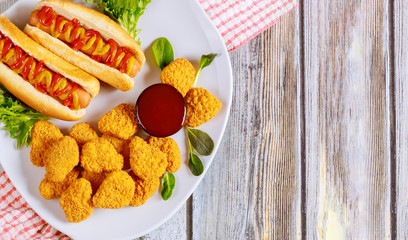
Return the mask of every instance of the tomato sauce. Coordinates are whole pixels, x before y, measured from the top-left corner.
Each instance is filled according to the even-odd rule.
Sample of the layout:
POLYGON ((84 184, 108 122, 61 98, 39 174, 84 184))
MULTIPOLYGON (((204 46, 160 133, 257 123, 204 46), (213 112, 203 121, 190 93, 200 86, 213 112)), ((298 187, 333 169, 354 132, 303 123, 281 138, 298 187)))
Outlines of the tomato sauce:
POLYGON ((53 12, 52 8, 48 7, 43 7, 42 11, 40 12, 39 17, 38 19, 41 24, 48 27, 51 26, 54 21, 56 17, 53 13, 53 12))
POLYGON ((136 104, 136 112, 138 121, 141 127, 148 133, 157 137, 166 137, 172 135, 180 130, 184 123, 186 113, 184 99, 177 89, 170 85, 159 83, 146 88, 140 95, 136 104))

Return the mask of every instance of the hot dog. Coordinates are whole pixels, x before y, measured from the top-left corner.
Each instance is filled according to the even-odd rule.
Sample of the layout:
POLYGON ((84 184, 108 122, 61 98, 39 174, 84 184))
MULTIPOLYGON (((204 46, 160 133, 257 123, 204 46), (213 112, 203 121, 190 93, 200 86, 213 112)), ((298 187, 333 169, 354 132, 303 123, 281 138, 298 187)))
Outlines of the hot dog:
POLYGON ((43 0, 36 5, 35 9, 30 16, 30 24, 25 27, 24 31, 36 41, 69 62, 79 67, 103 81, 123 91, 127 91, 133 88, 134 84, 133 77, 135 77, 145 63, 145 57, 143 52, 135 40, 123 29, 112 20, 103 14, 79 4, 71 2, 67 0, 43 0))
POLYGON ((21 31, 4 16, 0 14, 0 81, 11 93, 31 107, 47 115, 64 120, 68 120, 73 121, 82 118, 86 112, 85 108, 89 105, 90 101, 99 93, 100 86, 98 80, 92 76, 60 58, 38 44, 21 31))

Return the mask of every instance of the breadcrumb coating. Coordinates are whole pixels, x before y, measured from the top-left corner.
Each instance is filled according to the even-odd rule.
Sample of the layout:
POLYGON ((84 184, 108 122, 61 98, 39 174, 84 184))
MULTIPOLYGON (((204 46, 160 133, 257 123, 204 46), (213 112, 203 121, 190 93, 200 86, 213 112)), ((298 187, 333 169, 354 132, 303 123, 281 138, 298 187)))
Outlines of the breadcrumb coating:
POLYGON ((77 178, 79 174, 79 170, 75 167, 74 169, 70 171, 64 180, 65 181, 59 182, 52 182, 46 179, 43 179, 40 184, 39 187, 40 194, 46 199, 55 199, 60 197, 63 191, 65 191, 72 182, 77 178))
POLYGON ((132 199, 129 204, 129 206, 135 207, 139 206, 143 204, 150 198, 151 198, 158 189, 160 185, 160 179, 158 178, 146 180, 143 180, 139 178, 132 172, 129 173, 135 183, 135 188, 134 195, 132 199))
POLYGON ((221 101, 220 101, 213 95, 204 88, 191 88, 185 97, 186 110, 186 114, 185 125, 195 128, 207 122, 217 114, 220 109, 222 105, 221 101))
POLYGON ((145 180, 158 178, 163 175, 165 171, 167 166, 167 162, 165 154, 161 152, 147 144, 144 140, 136 136, 131 141, 129 146, 130 148, 130 165, 132 169, 136 176, 145 180))
POLYGON ((128 139, 136 133, 138 129, 138 125, 136 117, 135 109, 133 105, 124 103, 117 106, 105 114, 99 119, 98 124, 98 128, 101 133, 106 133, 113 136, 123 139, 128 139))
POLYGON ((30 155, 31 162, 36 166, 43 167, 44 165, 44 153, 48 146, 55 141, 63 137, 63 135, 59 129, 53 123, 44 120, 40 120, 34 124, 31 135, 32 137, 30 145, 31 146, 30 155))
POLYGON ((80 158, 81 165, 84 169, 95 173, 99 173, 104 171, 108 172, 116 170, 121 170, 123 167, 123 157, 117 152, 112 144, 105 139, 101 138, 97 138, 88 142, 83 145, 80 158))
POLYGON ((91 199, 92 190, 91 185, 89 181, 83 178, 79 178, 74 181, 61 195, 60 200, 60 205, 62 208, 68 221, 75 223, 80 222, 86 219, 92 215, 94 207, 93 207, 91 199))
POLYGON ((92 200, 95 207, 104 208, 116 209, 121 207, 128 206, 134 194, 135 188, 135 183, 126 171, 115 171, 110 173, 109 173, 102 183, 93 197, 92 200))
POLYGON ((107 173, 105 172, 97 173, 91 172, 87 170, 83 170, 81 173, 82 177, 88 180, 91 184, 93 192, 94 195, 103 181, 106 177, 107 173))
POLYGON ((67 175, 79 162, 79 149, 77 144, 75 140, 69 136, 65 136, 54 142, 51 146, 47 148, 44 154, 44 163, 46 172, 44 177, 48 180, 54 182, 63 182, 67 175))
POLYGON ((129 156, 130 152, 129 147, 130 139, 122 139, 112 136, 108 134, 104 134, 100 137, 105 139, 108 141, 113 145, 117 152, 123 156, 124 162, 123 170, 125 170, 130 169, 129 156))
POLYGON ((81 148, 85 143, 94 139, 98 138, 98 136, 95 130, 89 123, 83 122, 84 123, 79 123, 74 125, 71 129, 69 135, 70 136, 76 140, 79 147, 81 148))
POLYGON ((174 173, 179 170, 181 163, 181 157, 180 150, 177 143, 174 139, 170 138, 160 138, 151 136, 147 138, 147 142, 149 145, 154 147, 163 152, 166 156, 167 162, 168 162, 167 166, 166 171, 170 173, 174 173))
POLYGON ((195 70, 193 66, 187 59, 183 58, 178 58, 165 67, 162 71, 160 77, 161 82, 168 84, 175 87, 184 97, 188 91, 191 87, 194 82, 195 78, 195 70))

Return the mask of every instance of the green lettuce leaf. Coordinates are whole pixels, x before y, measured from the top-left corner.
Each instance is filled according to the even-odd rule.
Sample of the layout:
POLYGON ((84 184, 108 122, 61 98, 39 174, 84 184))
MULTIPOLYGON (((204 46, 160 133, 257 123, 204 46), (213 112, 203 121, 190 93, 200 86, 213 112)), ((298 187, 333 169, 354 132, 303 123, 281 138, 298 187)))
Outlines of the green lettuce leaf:
POLYGON ((0 120, 4 125, 4 129, 10 132, 10 137, 11 137, 17 140, 17 150, 23 145, 28 146, 31 139, 31 131, 35 123, 40 120, 46 120, 51 118, 30 108, 23 103, 12 95, 0 84, 0 120))
POLYGON ((140 16, 142 16, 146 8, 147 4, 151 2, 151 0, 136 0, 132 1, 120 0, 84 0, 84 2, 97 3, 99 8, 103 9, 104 13, 114 20, 120 25, 135 39, 141 30, 137 28, 137 23, 140 16))

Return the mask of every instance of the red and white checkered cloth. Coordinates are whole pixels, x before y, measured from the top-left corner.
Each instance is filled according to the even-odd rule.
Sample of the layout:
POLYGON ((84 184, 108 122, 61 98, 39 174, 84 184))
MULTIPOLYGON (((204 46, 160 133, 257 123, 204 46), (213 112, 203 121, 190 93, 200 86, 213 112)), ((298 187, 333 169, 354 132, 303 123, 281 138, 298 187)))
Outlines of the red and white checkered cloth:
POLYGON ((297 0, 199 0, 200 3, 221 34, 225 41, 228 51, 232 51, 245 43, 277 22, 280 17, 286 14, 293 9, 297 7, 297 0))
MULTIPOLYGON (((297 6, 297 0, 198 0, 211 19, 221 34, 225 41, 228 51, 234 50, 277 22, 280 17, 284 15, 297 6)), ((5 240, 14 239, 71 239, 49 225, 32 210, 11 183, 4 171, 0 175, 0 238, 5 240)))
POLYGON ((23 240, 30 239, 70 239, 69 237, 63 234, 48 224, 34 212, 18 192, 12 184, 4 171, 0 173, 0 239, 9 240, 14 239, 18 240, 19 239, 23 240))

